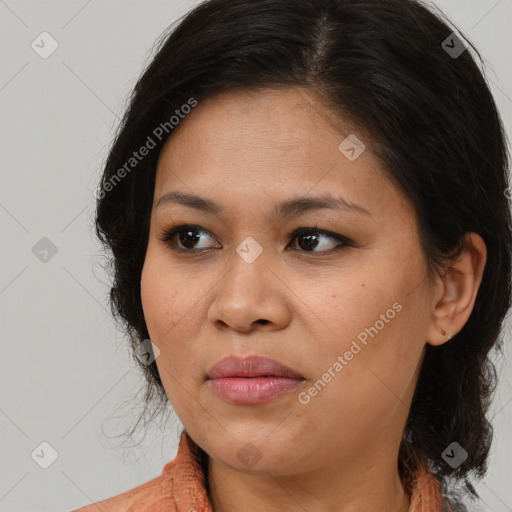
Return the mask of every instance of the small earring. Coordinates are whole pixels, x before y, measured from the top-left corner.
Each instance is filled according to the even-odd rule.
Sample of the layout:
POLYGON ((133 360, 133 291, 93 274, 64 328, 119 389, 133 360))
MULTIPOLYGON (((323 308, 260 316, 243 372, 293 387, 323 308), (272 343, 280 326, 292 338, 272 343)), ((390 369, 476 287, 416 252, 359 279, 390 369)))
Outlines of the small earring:
MULTIPOLYGON (((446 336, 446 331, 443 329, 442 328, 441 332, 443 336, 446 336)), ((453 336, 448 336, 447 340, 450 340, 452 337, 453 336)))

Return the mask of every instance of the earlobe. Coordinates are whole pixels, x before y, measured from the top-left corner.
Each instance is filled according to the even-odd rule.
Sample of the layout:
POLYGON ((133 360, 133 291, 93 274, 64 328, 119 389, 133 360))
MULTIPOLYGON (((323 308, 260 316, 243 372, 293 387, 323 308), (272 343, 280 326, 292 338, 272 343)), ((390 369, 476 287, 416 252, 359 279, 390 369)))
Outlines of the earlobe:
POLYGON ((442 296, 435 305, 432 314, 432 321, 429 327, 426 342, 431 345, 438 346, 448 341, 462 329, 472 312, 483 274, 487 257, 487 252, 485 244, 481 236, 476 233, 466 233, 464 247, 456 262, 447 267, 441 279, 444 291, 442 296))

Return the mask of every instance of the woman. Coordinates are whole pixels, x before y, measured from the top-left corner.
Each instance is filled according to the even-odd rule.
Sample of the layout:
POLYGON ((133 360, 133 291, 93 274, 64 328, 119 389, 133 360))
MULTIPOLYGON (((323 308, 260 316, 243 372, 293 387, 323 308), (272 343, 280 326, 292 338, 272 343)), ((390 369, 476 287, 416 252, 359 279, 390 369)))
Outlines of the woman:
POLYGON ((507 189, 508 154, 501 120, 487 85, 464 40, 440 16, 413 0, 208 0, 190 11, 165 39, 136 86, 129 107, 106 163, 97 205, 97 234, 113 254, 114 282, 111 293, 113 311, 123 321, 148 381, 147 402, 171 405, 184 426, 177 455, 154 480, 80 510, 195 511, 387 511, 434 512, 463 509, 452 484, 463 483, 468 494, 477 496, 467 477, 484 475, 493 431, 485 416, 495 382, 489 351, 500 344, 501 325, 511 302, 511 223, 507 189))

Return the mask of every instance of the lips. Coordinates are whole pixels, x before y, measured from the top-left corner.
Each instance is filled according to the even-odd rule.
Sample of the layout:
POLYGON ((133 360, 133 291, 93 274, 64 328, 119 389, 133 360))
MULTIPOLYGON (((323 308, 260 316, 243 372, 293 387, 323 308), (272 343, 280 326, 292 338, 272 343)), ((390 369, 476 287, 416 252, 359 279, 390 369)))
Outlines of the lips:
POLYGON ((269 358, 254 355, 245 357, 229 356, 219 361, 209 370, 207 383, 216 396, 228 402, 239 405, 254 405, 269 401, 277 397, 293 390, 305 382, 305 378, 298 372, 287 366, 269 358))
POLYGON ((207 375, 210 380, 222 378, 239 377, 253 378, 258 377, 283 377, 295 379, 305 379, 302 375, 291 368, 272 359, 255 355, 243 357, 231 356, 223 358, 210 368, 207 375))

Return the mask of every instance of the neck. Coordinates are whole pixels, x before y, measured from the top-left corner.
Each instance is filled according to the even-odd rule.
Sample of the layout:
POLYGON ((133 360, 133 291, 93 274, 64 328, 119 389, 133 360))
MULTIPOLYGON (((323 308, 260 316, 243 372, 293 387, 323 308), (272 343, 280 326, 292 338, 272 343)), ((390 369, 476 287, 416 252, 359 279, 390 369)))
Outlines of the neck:
POLYGON ((208 483, 210 499, 214 512, 291 512, 309 510, 317 512, 373 512, 377 509, 381 512, 408 512, 410 505, 410 494, 405 490, 400 478, 395 458, 382 456, 369 450, 366 457, 359 457, 349 464, 337 464, 336 467, 326 466, 316 470, 298 474, 277 476, 268 471, 257 473, 245 473, 236 471, 217 462, 210 457, 208 461, 208 483))

